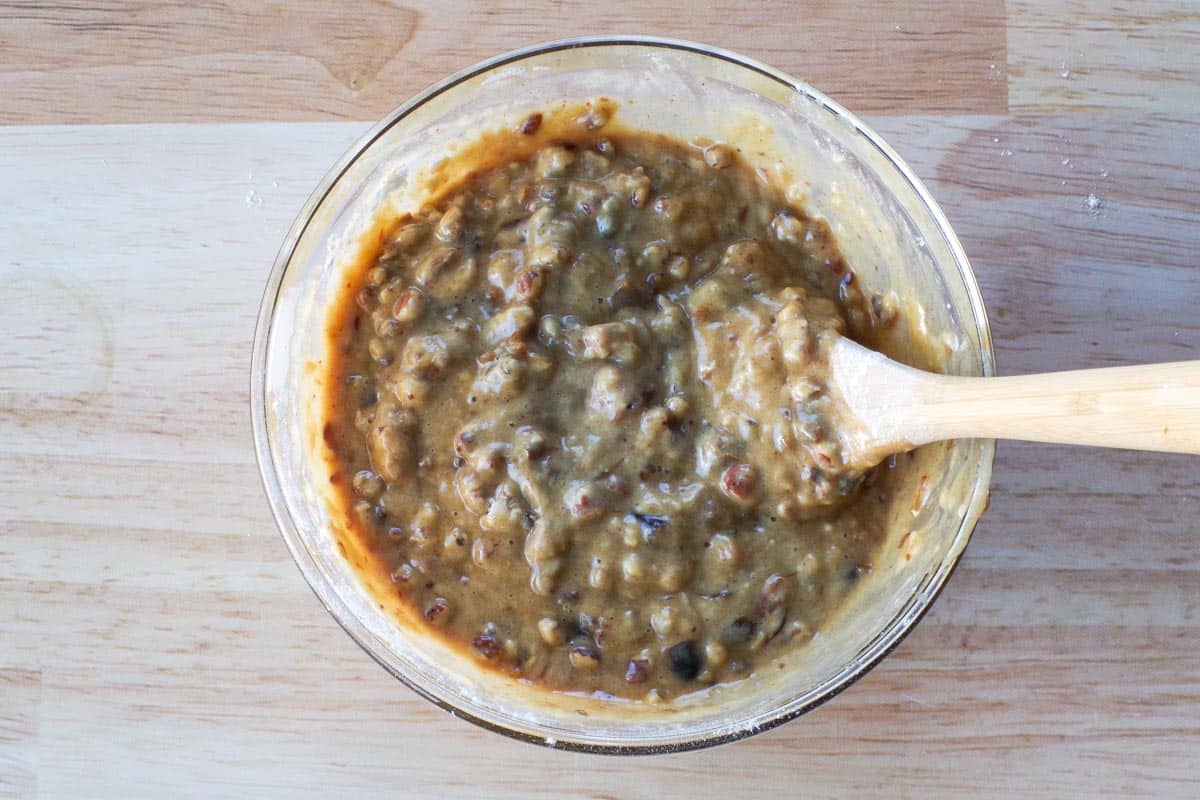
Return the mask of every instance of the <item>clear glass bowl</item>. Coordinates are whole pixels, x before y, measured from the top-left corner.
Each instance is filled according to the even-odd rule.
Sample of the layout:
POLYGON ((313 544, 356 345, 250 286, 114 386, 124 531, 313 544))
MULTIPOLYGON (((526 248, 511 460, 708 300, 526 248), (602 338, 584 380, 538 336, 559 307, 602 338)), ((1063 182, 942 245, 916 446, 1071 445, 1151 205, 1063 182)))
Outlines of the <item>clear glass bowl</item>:
POLYGON ((966 375, 992 375, 993 355, 984 305, 969 264, 951 228, 919 179, 883 140, 840 106, 798 80, 742 56, 686 42, 639 37, 561 40, 498 57, 446 79, 398 108, 350 149, 325 176, 296 219, 279 253, 266 288, 254 341, 251 394, 255 446, 266 493, 285 542, 313 590, 345 630, 375 659, 414 690, 457 716, 520 739, 573 749, 621 753, 674 752, 735 740, 790 720, 839 693, 886 655, 927 610, 957 562, 985 505, 995 443, 977 440, 922 448, 916 456, 929 481, 902 503, 882 555, 836 617, 780 671, 662 705, 622 702, 545 691, 490 672, 384 605, 348 562, 356 556, 339 546, 331 521, 316 402, 325 352, 324 315, 337 281, 380 205, 414 191, 415 175, 488 126, 511 123, 559 101, 583 101, 604 95, 617 101, 624 124, 685 139, 701 137, 732 142, 789 190, 791 200, 828 221, 858 279, 870 291, 896 290, 910 310, 903 322, 941 345, 943 371, 966 375))

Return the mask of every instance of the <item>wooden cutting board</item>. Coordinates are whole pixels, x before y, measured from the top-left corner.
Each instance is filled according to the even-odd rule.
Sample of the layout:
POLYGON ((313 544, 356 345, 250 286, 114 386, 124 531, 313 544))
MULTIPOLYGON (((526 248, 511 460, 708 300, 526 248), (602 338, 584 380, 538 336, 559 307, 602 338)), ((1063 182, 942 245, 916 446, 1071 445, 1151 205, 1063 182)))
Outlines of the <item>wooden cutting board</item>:
POLYGON ((678 756, 626 759, 556 752, 510 741, 447 716, 392 679, 351 642, 308 590, 273 526, 253 462, 247 398, 249 351, 261 289, 287 226, 322 173, 368 124, 430 82, 497 52, 573 33, 639 32, 679 36, 738 50, 808 80, 866 118, 911 162, 938 198, 971 256, 991 312, 999 366, 1003 373, 1200 358, 1200 11, 1191 2, 1006 2, 612 3, 268 3, 0 3, 0 611, 0 797, 596 797, 1200 797, 1200 460, 1191 457, 1001 444, 990 510, 942 598, 900 649, 845 694, 801 720, 735 745, 678 756))

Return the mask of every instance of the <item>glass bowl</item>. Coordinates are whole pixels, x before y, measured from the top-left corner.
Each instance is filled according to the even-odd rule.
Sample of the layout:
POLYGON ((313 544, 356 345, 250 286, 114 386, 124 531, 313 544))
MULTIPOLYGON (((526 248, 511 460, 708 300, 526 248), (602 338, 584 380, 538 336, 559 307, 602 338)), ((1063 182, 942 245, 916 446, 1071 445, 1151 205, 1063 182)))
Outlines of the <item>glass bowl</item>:
MULTIPOLYGON (((937 344, 928 368, 963 375, 992 375, 993 355, 986 315, 977 283, 955 234, 919 179, 882 139, 841 107, 804 83, 745 57, 702 45, 646 37, 562 40, 503 55, 446 79, 399 107, 340 158, 307 201, 285 239, 267 283, 254 341, 251 388, 254 441, 265 491, 284 540, 313 591, 348 633, 376 660, 411 688, 451 713, 516 738, 564 748, 613 753, 646 753, 685 750, 739 739, 794 718, 836 695, 888 654, 926 611, 953 569, 986 505, 994 442, 967 440, 924 447, 910 457, 913 495, 897 502, 881 557, 835 617, 780 670, 657 705, 552 692, 493 673, 424 630, 399 607, 386 608, 382 592, 351 566, 357 556, 331 523, 328 471, 323 461, 318 407, 327 305, 364 232, 383 203, 401 203, 419 175, 490 126, 513 124, 534 110, 603 96, 616 100, 624 124, 689 140, 701 137, 729 142, 788 192, 791 201, 828 222, 857 278, 869 292, 896 291, 903 309, 898 336, 920 336, 937 344)), ((894 356, 905 357, 900 339, 894 356)))

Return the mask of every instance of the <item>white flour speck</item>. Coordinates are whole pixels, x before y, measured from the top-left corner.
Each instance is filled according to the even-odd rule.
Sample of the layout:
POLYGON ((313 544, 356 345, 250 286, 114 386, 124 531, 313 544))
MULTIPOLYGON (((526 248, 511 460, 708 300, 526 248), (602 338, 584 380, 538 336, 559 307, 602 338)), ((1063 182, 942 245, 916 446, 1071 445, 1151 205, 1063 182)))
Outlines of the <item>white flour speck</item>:
POLYGON ((1085 204, 1091 214, 1096 215, 1098 214, 1100 209, 1104 207, 1103 201, 1093 193, 1090 193, 1085 200, 1085 204))
POLYGON ((1071 159, 1067 158, 1068 159, 1063 159, 1061 163, 1062 163, 1063 166, 1071 167, 1072 163, 1071 159))
POLYGON ((252 188, 247 191, 244 200, 245 204, 249 207, 260 207, 262 204, 262 197, 252 188))

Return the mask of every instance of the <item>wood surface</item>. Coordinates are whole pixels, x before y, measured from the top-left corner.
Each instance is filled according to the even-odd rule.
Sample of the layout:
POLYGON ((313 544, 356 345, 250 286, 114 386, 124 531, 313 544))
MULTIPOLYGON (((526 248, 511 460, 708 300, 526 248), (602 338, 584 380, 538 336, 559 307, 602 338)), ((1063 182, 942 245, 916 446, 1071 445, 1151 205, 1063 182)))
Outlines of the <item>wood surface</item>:
POLYGON ((507 740, 445 715, 390 678, 342 632, 304 584, 272 523, 252 455, 247 394, 250 344, 262 286, 287 226, 322 173, 365 126, 427 83, 502 50, 569 33, 639 32, 679 35, 742 51, 809 80, 867 118, 913 165, 946 210, 974 264, 990 311, 1002 374, 1200 358, 1200 10, 1193 2, 751 3, 365 3, 105 3, 0 3, 0 400, 0 796, 27 798, 394 797, 774 798, 779 797, 1200 797, 1200 464, 1196 457, 1008 443, 999 446, 990 509, 937 605, 893 654, 843 695, 802 719, 743 742, 693 754, 633 759, 566 754, 507 740))

